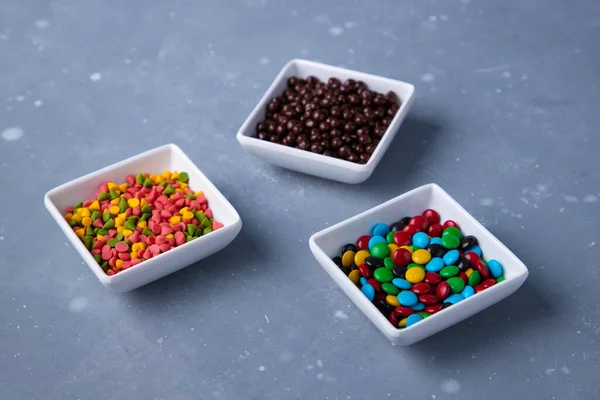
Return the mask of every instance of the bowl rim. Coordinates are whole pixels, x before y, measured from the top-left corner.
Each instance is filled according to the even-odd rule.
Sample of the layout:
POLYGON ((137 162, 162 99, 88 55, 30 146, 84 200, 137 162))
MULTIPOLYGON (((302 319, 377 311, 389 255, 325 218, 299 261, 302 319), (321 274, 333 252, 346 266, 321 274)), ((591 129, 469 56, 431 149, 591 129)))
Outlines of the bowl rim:
POLYGON ((287 62, 279 72, 237 132, 236 137, 240 144, 250 146, 263 148, 270 151, 280 153, 305 160, 315 161, 353 171, 358 173, 371 171, 377 166, 387 148, 383 151, 384 145, 394 139, 390 132, 400 129, 399 121, 405 117, 415 98, 415 86, 407 82, 372 74, 308 60, 296 58, 287 62), (287 71, 297 64, 315 68, 326 68, 331 70, 332 74, 339 73, 351 74, 359 80, 367 81, 372 80, 381 80, 386 81, 396 86, 404 86, 409 93, 406 99, 402 99, 401 105, 369 160, 366 164, 360 164, 316 153, 258 139, 248 133, 254 129, 250 125, 251 120, 266 107, 266 103, 275 95, 276 86, 285 78, 287 71))
MULTIPOLYGON (((44 204, 72 244, 97 277, 103 284, 108 285, 134 278, 134 276, 143 273, 143 269, 137 268, 141 263, 111 276, 107 275, 93 257, 90 252, 68 224, 64 218, 63 214, 54 203, 52 196, 65 190, 82 184, 90 180, 120 167, 124 167, 136 161, 147 158, 164 151, 170 150, 172 156, 182 159, 188 162, 195 169, 194 174, 199 175, 214 192, 216 196, 210 201, 216 201, 224 205, 233 220, 230 224, 225 225, 217 231, 211 232, 212 238, 223 236, 229 231, 236 228, 241 223, 241 218, 235 208, 212 182, 186 154, 179 146, 173 143, 169 143, 150 149, 101 168, 62 184, 49 190, 44 196, 44 204)), ((186 251, 202 242, 207 240, 205 235, 184 244, 143 262, 146 268, 149 263, 155 264, 164 260, 163 255, 186 251)))
MULTIPOLYGON (((466 210, 449 194, 436 183, 429 183, 410 190, 357 214, 313 234, 309 239, 309 247, 325 257, 330 269, 335 271, 336 278, 331 279, 340 287, 340 280, 344 278, 350 282, 346 275, 340 270, 326 253, 317 243, 319 239, 348 224, 362 219, 393 203, 406 199, 420 191, 427 190, 437 191, 448 202, 471 218, 477 228, 482 230, 495 240, 502 250, 512 255, 517 262, 514 266, 519 270, 512 276, 478 294, 488 297, 492 294, 501 290, 510 282, 527 279, 529 272, 524 263, 494 235, 466 210)), ((412 333, 420 329, 426 329, 429 325, 437 323, 436 317, 439 313, 434 314, 419 323, 402 329, 394 328, 373 303, 360 293, 359 301, 365 306, 368 311, 363 313, 370 319, 374 318, 373 323, 378 327, 383 327, 385 335, 396 339, 412 333), (379 323, 375 324, 376 319, 379 323)), ((464 304, 472 304, 475 295, 461 301, 450 309, 454 310, 464 308, 464 304)), ((352 288, 359 294, 360 290, 356 285, 352 284, 352 288)), ((325 269, 325 265, 318 259, 320 265, 325 269)), ((355 302, 355 298, 350 299, 355 302)))

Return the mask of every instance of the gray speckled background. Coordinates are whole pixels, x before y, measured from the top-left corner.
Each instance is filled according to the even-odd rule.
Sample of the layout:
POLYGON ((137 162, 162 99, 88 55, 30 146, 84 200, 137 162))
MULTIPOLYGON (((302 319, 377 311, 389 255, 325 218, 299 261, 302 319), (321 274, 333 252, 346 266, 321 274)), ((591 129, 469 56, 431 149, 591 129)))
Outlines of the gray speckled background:
POLYGON ((203 1, 32 1, 4 0, 0 9, 0 271, 0 398, 5 399, 368 399, 500 399, 504 398, 597 399, 600 348, 599 235, 600 61, 600 4, 596 1, 484 0, 287 2, 271 0, 203 1), (530 278, 516 294, 488 310, 408 349, 392 346, 347 299, 312 258, 306 240, 314 232, 426 182, 438 182, 524 260, 530 269, 530 278), (210 259, 128 294, 114 295, 103 288, 73 250, 43 207, 42 195, 52 187, 136 153, 172 141, 180 145, 233 203, 245 224, 234 244, 210 259), (245 153, 234 139, 237 130, 283 64, 298 56, 416 83, 418 96, 409 116, 372 178, 360 186, 337 184, 269 166, 245 153))

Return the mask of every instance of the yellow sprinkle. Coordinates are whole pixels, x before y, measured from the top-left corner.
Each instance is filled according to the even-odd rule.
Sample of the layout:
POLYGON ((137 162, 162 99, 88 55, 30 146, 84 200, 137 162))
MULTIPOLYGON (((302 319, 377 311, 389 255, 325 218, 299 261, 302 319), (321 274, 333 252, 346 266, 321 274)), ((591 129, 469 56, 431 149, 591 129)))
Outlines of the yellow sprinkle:
POLYGON ((203 191, 199 191, 195 193, 194 192, 195 197, 203 196, 204 194, 204 192, 203 191))
POLYGON ((173 194, 169 196, 170 199, 174 199, 175 197, 175 195, 173 194))
POLYGON ((166 170, 162 173, 162 177, 166 180, 170 179, 171 177, 171 172, 167 170, 166 170))
POLYGON ((119 185, 119 188, 121 192, 126 192, 128 188, 128 187, 127 183, 122 183, 124 184, 119 185))
POLYGON ((133 234, 133 231, 126 229, 124 229, 123 232, 124 237, 126 237, 127 238, 133 234))
POLYGON ((99 211, 100 210, 100 206, 98 201, 96 200, 89 206, 89 210, 95 211, 99 211))
POLYGON ((68 213, 64 215, 64 218, 68 221, 70 221, 73 216, 73 214, 72 213, 68 213))
POLYGON ((184 212, 188 212, 188 207, 184 207, 180 209, 179 212, 181 214, 186 213, 184 212))
POLYGON ((123 232, 125 229, 123 226, 116 226, 117 232, 123 232))
POLYGON ((84 227, 90 226, 92 223, 92 221, 90 217, 83 217, 82 219, 82 223, 84 227))
POLYGON ((170 219, 171 224, 174 225, 179 224, 177 223, 181 222, 181 217, 177 216, 172 216, 170 219))
POLYGON ((118 269, 120 269, 122 267, 123 261, 124 260, 118 259, 115 264, 118 269))
POLYGON ((175 181, 176 180, 177 180, 179 176, 177 171, 173 171, 171 175, 171 180, 175 181))
POLYGON ((164 182, 165 179, 160 175, 159 174, 156 178, 155 182, 156 184, 160 184, 160 183, 164 182))
POLYGON ((149 177, 150 180, 154 183, 156 183, 157 175, 155 174, 151 174, 149 177))
POLYGON ((132 252, 133 251, 137 251, 139 248, 139 243, 133 243, 131 247, 132 252))
POLYGON ((141 198, 140 207, 142 207, 147 204, 149 203, 144 199, 146 198, 143 198, 142 200, 141 198))
POLYGON ((145 249, 146 247, 146 243, 141 242, 137 242, 139 243, 139 248, 141 249, 145 249))
POLYGON ((108 182, 107 185, 108 189, 111 190, 116 191, 120 191, 120 189, 118 185, 116 183, 112 182, 108 182))
POLYGON ((104 236, 99 234, 98 234, 96 238, 98 241, 102 241, 104 236))
POLYGON ((110 204, 114 205, 118 205, 120 201, 120 198, 118 197, 110 201, 110 204))
POLYGON ((180 188, 183 190, 186 190, 184 189, 188 188, 188 184, 186 183, 181 182, 180 184, 180 188))
POLYGON ((80 208, 81 211, 80 212, 81 217, 90 217, 91 215, 91 213, 89 209, 87 208, 80 208))
POLYGON ((117 206, 113 206, 109 208, 109 212, 113 215, 115 215, 119 214, 120 210, 121 209, 117 206))
POLYGON ((85 229, 81 228, 75 231, 76 235, 80 238, 83 238, 85 234, 85 229))
POLYGON ((165 237, 169 239, 171 239, 175 236, 172 234, 167 234, 165 237))
POLYGON ((130 256, 132 259, 137 258, 138 258, 138 252, 136 251, 132 251, 130 254, 130 256))
POLYGON ((147 227, 147 222, 145 221, 140 221, 137 225, 137 227, 142 228, 142 229, 147 227))
POLYGON ((72 222, 73 221, 80 221, 82 217, 81 216, 80 214, 76 214, 71 217, 72 222))
POLYGON ((120 217, 116 217, 114 221, 115 221, 115 226, 120 227, 118 226, 123 226, 125 222, 125 218, 120 217))
POLYGON ((194 218, 194 214, 188 211, 182 214, 182 219, 185 220, 190 220, 194 218))
POLYGON ((132 198, 128 200, 128 203, 129 207, 134 208, 139 206, 140 204, 140 203, 139 199, 135 198, 132 198))

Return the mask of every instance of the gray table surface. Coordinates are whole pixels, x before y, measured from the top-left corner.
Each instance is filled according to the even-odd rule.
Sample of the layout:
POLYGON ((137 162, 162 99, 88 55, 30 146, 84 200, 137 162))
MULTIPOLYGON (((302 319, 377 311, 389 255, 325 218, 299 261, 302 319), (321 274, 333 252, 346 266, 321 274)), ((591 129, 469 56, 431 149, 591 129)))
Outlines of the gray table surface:
POLYGON ((376 399, 501 399, 506 398, 597 399, 600 348, 599 237, 600 62, 600 4, 596 1, 489 0, 288 2, 269 0, 202 1, 3 1, 0 11, 0 186, 0 399, 376 399), (309 253, 307 241, 310 234, 427 182, 439 183, 521 258, 530 269, 530 278, 517 293, 482 313, 412 347, 393 347, 335 285, 309 253), (238 209, 245 226, 230 247, 204 261, 128 294, 109 293, 86 267, 43 207, 43 194, 52 187, 139 152, 171 141, 180 145, 238 209), (283 64, 298 56, 416 83, 418 100, 371 180, 358 186, 338 184, 270 166, 244 152, 234 135, 283 64))

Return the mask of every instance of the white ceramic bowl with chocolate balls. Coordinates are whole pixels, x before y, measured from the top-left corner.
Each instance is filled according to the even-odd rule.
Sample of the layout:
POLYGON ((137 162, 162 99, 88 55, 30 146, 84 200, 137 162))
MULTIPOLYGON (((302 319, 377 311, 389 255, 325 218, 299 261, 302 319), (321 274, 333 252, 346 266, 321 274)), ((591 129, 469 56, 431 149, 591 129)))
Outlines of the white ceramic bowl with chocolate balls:
POLYGON ((408 111, 415 96, 415 87, 409 83, 305 60, 293 60, 286 64, 237 133, 237 139, 249 152, 274 165, 329 179, 352 184, 360 183, 369 178, 393 139, 408 111))

